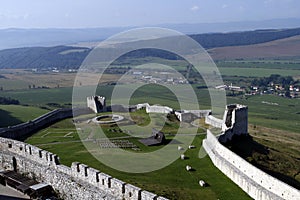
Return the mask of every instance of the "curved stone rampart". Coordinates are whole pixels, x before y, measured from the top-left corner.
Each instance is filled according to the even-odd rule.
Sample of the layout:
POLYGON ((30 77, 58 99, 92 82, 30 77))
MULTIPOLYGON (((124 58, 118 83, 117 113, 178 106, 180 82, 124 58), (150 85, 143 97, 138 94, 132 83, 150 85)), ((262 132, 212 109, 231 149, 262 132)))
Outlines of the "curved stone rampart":
POLYGON ((227 176, 248 194, 253 198, 257 200, 271 200, 275 199, 298 200, 300 199, 300 191, 277 179, 271 176, 247 162, 245 160, 222 145, 214 135, 207 129, 207 138, 203 140, 203 146, 206 151, 211 159, 214 165, 218 168, 227 176))
POLYGON ((211 115, 209 115, 205 117, 205 123, 217 128, 222 128, 223 120, 217 118, 211 115))
POLYGON ((76 162, 72 163, 71 168, 60 164, 58 156, 29 144, 13 140, 0 137, 0 170, 14 170, 38 181, 50 184, 62 199, 68 200, 79 199, 85 200, 96 199, 113 199, 144 200, 165 199, 147 191, 144 191, 139 188, 112 177, 98 170, 89 167, 89 166, 76 162))
POLYGON ((27 122, 5 128, 0 128, 0 137, 2 137, 14 139, 19 139, 27 137, 29 134, 40 129, 58 121, 63 119, 72 117, 74 115, 86 114, 91 112, 89 109, 85 108, 79 108, 75 109, 67 108, 63 108, 61 109, 57 109, 49 112, 35 119, 31 120, 27 122))

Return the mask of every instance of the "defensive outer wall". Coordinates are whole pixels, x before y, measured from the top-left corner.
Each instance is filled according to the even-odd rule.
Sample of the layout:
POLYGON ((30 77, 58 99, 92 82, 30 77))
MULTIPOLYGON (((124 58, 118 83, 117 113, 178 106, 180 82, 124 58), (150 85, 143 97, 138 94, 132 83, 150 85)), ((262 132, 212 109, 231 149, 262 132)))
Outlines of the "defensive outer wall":
POLYGON ((72 117, 78 115, 91 113, 91 110, 86 108, 80 108, 72 110, 71 108, 67 108, 63 109, 57 109, 47 113, 37 118, 27 122, 5 128, 0 128, 0 137, 2 137, 14 139, 20 139, 26 137, 33 132, 63 119, 72 117))
MULTIPOLYGON (((72 109, 57 109, 31 121, 19 125, 1 129, 0 132, 0 170, 13 170, 41 182, 50 184, 62 199, 69 200, 80 199, 84 200, 97 199, 109 199, 148 200, 165 200, 166 198, 157 196, 157 195, 112 177, 98 170, 91 168, 86 165, 76 162, 72 163, 71 168, 61 164, 58 156, 50 152, 45 151, 29 144, 6 138, 11 138, 15 139, 26 136, 37 129, 62 119, 67 118, 72 116, 72 109)), ((90 112, 89 110, 83 109, 77 109, 74 114, 76 115, 90 112)))
MULTIPOLYGON (((271 176, 259 169, 252 165, 236 154, 221 144, 219 141, 221 134, 218 138, 207 129, 207 137, 203 141, 203 146, 206 151, 211 159, 214 165, 219 169, 251 197, 257 200, 272 200, 276 199, 296 200, 300 200, 300 191, 277 179, 271 176)), ((225 122, 212 116, 206 117, 206 122, 216 127, 221 128, 225 122)), ((232 134, 230 131, 230 137, 232 134)), ((224 136, 226 133, 223 132, 224 136)))

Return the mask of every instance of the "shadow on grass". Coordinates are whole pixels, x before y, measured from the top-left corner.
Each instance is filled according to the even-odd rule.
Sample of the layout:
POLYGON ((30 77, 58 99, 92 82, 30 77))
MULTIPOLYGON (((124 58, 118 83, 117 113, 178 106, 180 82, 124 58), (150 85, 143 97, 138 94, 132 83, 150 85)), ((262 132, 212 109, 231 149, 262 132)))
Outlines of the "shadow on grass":
POLYGON ((253 140, 253 138, 249 135, 245 135, 241 136, 234 136, 231 141, 223 145, 225 146, 258 168, 284 182, 296 188, 296 189, 300 189, 300 182, 295 179, 294 178, 276 170, 274 170, 274 161, 279 163, 281 162, 285 162, 284 159, 284 155, 282 155, 281 158, 276 159, 278 160, 273 160, 269 158, 272 153, 272 149, 269 150, 269 148, 253 140))
POLYGON ((22 123, 23 122, 18 119, 12 116, 10 112, 3 110, 0 109, 0 126, 1 128, 15 125, 22 123))
POLYGON ((293 187, 299 190, 300 190, 300 182, 293 178, 284 174, 277 172, 271 170, 266 168, 265 166, 260 165, 257 163, 252 163, 256 166, 267 173, 288 184, 293 187))

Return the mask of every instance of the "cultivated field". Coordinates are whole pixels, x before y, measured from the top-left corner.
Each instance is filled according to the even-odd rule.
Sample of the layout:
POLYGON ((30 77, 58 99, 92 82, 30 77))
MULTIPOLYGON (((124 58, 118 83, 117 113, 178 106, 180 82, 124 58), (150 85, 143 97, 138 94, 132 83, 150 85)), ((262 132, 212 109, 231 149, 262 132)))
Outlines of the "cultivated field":
POLYGON ((251 45, 239 46, 225 47, 215 48, 208 51, 214 60, 224 60, 245 59, 270 58, 295 57, 299 57, 300 55, 299 51, 300 47, 300 36, 296 36, 292 37, 259 44, 251 45))
MULTIPOLYGON (((261 68, 256 68, 254 63, 253 66, 255 67, 248 67, 242 66, 246 64, 239 64, 240 67, 220 67, 219 69, 222 75, 225 76, 230 76, 249 77, 268 77, 273 74, 279 74, 283 76, 292 76, 292 77, 300 75, 300 70, 287 69, 283 69, 261 68)), ((251 65, 252 64, 247 64, 247 66, 251 65)), ((233 66, 236 65, 234 62, 233 66)))
MULTIPOLYGON (((98 74, 94 73, 82 73, 82 77, 86 81, 83 83, 75 82, 76 73, 72 72, 60 72, 56 73, 52 72, 35 72, 27 70, 17 69, 0 69, 0 73, 3 77, 0 80, 0 86, 2 86, 4 90, 22 90, 32 88, 30 89, 35 89, 44 87, 44 89, 49 88, 70 87, 75 86, 79 86, 94 85, 96 80, 100 79, 99 78, 98 74)), ((108 83, 112 81, 117 79, 121 75, 109 74, 105 74, 101 79, 99 83, 108 83)))

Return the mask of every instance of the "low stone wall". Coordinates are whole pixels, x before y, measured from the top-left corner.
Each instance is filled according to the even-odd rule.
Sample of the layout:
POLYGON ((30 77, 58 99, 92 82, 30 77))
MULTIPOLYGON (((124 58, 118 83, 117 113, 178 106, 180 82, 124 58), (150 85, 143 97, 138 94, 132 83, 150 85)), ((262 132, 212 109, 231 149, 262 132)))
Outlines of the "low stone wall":
POLYGON ((206 117, 210 114, 211 114, 211 110, 181 110, 179 111, 175 111, 175 114, 178 120, 184 122, 190 122, 196 119, 197 119, 201 118, 206 117))
POLYGON ((147 106, 146 108, 146 112, 149 113, 157 113, 168 114, 173 112, 173 109, 169 107, 165 106, 154 105, 152 106, 147 106))
POLYGON ((72 117, 74 115, 72 114, 77 115, 86 114, 91 112, 89 109, 85 108, 72 109, 70 108, 66 108, 62 109, 57 109, 47 113, 37 118, 27 122, 5 128, 1 128, 0 131, 0 137, 2 137, 14 139, 21 139, 26 137, 31 133, 51 124, 63 119, 72 117))
POLYGON ((218 168, 227 176, 248 194, 253 198, 257 200, 271 200, 275 199, 298 200, 300 199, 300 191, 277 179, 271 176, 259 169, 249 163, 222 145, 214 135, 208 130, 207 133, 207 138, 203 142, 203 146, 206 151, 214 164, 218 168))
POLYGON ((26 175, 31 178, 33 178, 40 182, 44 182, 50 184, 60 197, 66 200, 80 199, 84 200, 97 199, 109 199, 148 200, 165 199, 147 191, 144 191, 139 188, 112 177, 98 170, 91 168, 86 165, 75 162, 72 164, 71 168, 60 164, 58 156, 28 144, 10 139, 0 138, 0 170, 15 170, 22 174, 26 175))
POLYGON ((205 119, 205 123, 217 128, 222 128, 223 120, 217 118, 211 115, 208 115, 205 119))

